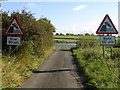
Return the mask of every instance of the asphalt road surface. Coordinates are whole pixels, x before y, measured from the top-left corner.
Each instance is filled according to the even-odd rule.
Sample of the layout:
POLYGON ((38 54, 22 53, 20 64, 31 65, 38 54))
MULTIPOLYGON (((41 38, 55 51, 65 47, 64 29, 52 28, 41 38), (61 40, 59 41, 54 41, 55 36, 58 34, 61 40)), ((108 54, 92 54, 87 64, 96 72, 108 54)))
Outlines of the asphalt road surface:
POLYGON ((22 88, 83 88, 83 85, 81 83, 80 78, 76 71, 76 67, 74 63, 74 58, 73 60, 72 53, 70 51, 71 46, 56 46, 56 49, 50 57, 45 62, 42 66, 40 66, 38 70, 34 71, 34 74, 32 75, 31 76, 21 87, 22 88))

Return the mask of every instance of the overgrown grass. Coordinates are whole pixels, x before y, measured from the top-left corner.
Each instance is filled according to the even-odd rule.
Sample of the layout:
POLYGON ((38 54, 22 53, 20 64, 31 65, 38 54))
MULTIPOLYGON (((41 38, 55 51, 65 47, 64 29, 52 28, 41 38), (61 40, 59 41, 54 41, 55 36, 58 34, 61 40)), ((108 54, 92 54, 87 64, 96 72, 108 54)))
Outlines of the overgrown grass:
POLYGON ((77 46, 77 49, 73 49, 73 54, 77 59, 79 69, 80 67, 83 70, 85 78, 87 82, 87 84, 89 87, 100 88, 120 88, 120 82, 118 81, 120 81, 119 77, 120 78, 119 74, 120 68, 119 70, 120 66, 119 68, 120 60, 120 48, 113 48, 113 56, 111 60, 110 55, 110 49, 107 47, 105 47, 105 56, 103 59, 102 51, 102 47, 98 45, 96 45, 96 41, 81 42, 83 41, 79 42, 79 46, 77 46), (90 44, 94 42, 95 42, 94 44, 90 44), (84 46, 85 45, 87 46, 84 46))
POLYGON ((3 83, 2 88, 15 88, 21 85, 25 80, 26 79, 31 75, 33 70, 37 69, 46 59, 52 52, 54 48, 55 47, 51 47, 51 48, 44 50, 44 53, 46 54, 39 56, 41 57, 39 57, 35 55, 30 53, 32 52, 28 51, 31 49, 30 47, 29 50, 27 49, 29 48, 25 49, 22 49, 22 53, 21 51, 18 55, 11 55, 13 56, 5 55, 7 56, 3 55, 3 61, 2 59, 3 67, 2 65, 3 73, 3 79, 2 77, 3 83))
POLYGON ((98 45, 99 45, 99 40, 94 40, 90 39, 86 40, 88 39, 82 39, 78 41, 78 43, 77 47, 84 48, 89 48, 89 47, 93 48, 98 45))

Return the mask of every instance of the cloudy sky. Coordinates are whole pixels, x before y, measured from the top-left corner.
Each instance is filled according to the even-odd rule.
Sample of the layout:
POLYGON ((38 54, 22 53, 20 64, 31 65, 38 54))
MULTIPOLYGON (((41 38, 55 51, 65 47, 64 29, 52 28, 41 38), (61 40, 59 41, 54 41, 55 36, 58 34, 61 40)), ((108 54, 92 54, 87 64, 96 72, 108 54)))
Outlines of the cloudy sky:
MULTIPOLYGON (((25 6, 27 9, 27 11, 32 11, 30 12, 34 13, 35 18, 38 19, 42 17, 47 17, 52 23, 55 27, 56 28, 56 32, 61 33, 71 33, 78 34, 83 33, 81 34, 88 33, 95 33, 98 27, 102 21, 105 15, 108 14, 112 20, 117 29, 118 29, 118 4, 117 0, 108 0, 111 2, 96 2, 100 0, 91 0, 88 2, 87 2, 88 0, 86 0, 83 2, 80 0, 76 2, 72 2, 72 0, 68 2, 42 2, 42 0, 40 0, 38 3, 38 0, 34 0, 37 2, 27 2, 29 1, 25 0, 24 1, 23 3, 22 0, 18 1, 20 2, 15 2, 14 0, 10 0, 10 2, 2 2, 2 7, 3 11, 15 11, 23 9, 25 6)), ((53 1, 55 0, 50 0, 53 1)), ((48 0, 44 0, 46 1, 48 0)))

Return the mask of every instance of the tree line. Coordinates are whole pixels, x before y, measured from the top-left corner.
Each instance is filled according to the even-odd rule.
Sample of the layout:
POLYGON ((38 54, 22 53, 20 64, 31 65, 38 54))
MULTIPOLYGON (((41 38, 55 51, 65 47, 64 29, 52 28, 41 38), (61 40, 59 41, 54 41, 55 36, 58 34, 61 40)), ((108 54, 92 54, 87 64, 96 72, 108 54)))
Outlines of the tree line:
POLYGON ((94 36, 93 32, 92 34, 88 33, 83 34, 79 34, 67 33, 65 34, 61 33, 57 33, 54 35, 65 36, 63 35, 70 36, 94 36))

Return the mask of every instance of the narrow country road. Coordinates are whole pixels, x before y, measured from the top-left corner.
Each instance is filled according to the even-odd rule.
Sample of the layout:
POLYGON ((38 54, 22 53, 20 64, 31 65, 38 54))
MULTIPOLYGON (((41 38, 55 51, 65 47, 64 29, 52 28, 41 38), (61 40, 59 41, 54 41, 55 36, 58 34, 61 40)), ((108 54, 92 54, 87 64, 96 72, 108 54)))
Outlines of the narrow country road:
POLYGON ((56 46, 56 50, 53 53, 38 70, 34 72, 34 74, 20 87, 23 88, 83 88, 83 86, 80 81, 80 78, 76 72, 76 67, 74 63, 74 58, 73 60, 72 53, 70 51, 71 46, 56 46))

